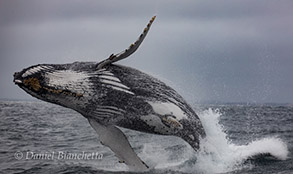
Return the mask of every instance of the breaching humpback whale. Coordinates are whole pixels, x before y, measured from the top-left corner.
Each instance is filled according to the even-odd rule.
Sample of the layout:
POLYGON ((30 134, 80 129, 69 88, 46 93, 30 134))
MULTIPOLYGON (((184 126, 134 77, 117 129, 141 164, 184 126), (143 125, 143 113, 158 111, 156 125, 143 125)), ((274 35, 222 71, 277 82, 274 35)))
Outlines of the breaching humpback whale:
POLYGON ((129 56, 136 51, 146 36, 156 16, 152 17, 147 26, 137 40, 125 50, 117 54, 112 54, 106 59, 100 62, 76 62, 68 64, 40 64, 32 66, 14 74, 14 83, 31 95, 41 100, 60 105, 74 110, 78 112, 86 118, 99 136, 100 142, 112 150, 121 162, 125 163, 132 170, 143 171, 149 168, 137 155, 132 148, 125 135, 118 127, 120 127, 148 133, 163 135, 172 135, 180 137, 187 142, 197 151, 199 147, 199 140, 205 136, 204 130, 199 118, 193 110, 179 94, 169 86, 155 78, 138 70, 128 67, 115 64, 114 63, 129 56))

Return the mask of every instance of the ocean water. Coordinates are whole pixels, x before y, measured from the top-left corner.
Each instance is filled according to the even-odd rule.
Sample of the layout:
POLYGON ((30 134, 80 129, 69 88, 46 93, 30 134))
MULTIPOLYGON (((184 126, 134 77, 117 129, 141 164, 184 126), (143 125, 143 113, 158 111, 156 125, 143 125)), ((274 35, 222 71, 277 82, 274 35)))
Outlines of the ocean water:
MULTIPOLYGON (((186 143, 179 138, 170 136, 159 136, 123 129, 134 149, 138 154, 151 168, 147 173, 157 173, 161 174, 170 173, 249 173, 253 174, 260 173, 275 173, 286 174, 293 173, 293 105, 248 105, 231 104, 227 105, 198 105, 194 107, 200 118, 208 136, 201 141, 201 150, 196 152, 186 143)), ((55 105, 39 101, 0 101, 0 169, 1 173, 63 173, 132 173, 124 164, 118 163, 118 160, 110 150, 99 143, 98 136, 90 126, 87 120, 79 114, 71 110, 55 105)))

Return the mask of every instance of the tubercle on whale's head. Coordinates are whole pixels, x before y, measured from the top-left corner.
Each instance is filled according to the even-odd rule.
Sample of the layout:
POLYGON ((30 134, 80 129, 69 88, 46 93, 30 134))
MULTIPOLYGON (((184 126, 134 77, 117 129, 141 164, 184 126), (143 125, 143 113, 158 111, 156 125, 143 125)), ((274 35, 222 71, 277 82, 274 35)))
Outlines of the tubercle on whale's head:
POLYGON ((71 64, 40 64, 28 67, 19 72, 14 73, 14 78, 13 82, 32 96, 42 100, 58 104, 65 106, 77 104, 79 101, 84 99, 87 95, 88 89, 90 85, 90 81, 88 73, 92 69, 89 69, 95 66, 91 65, 80 69, 75 68, 80 66, 76 64, 83 64, 80 62, 76 62, 71 64))

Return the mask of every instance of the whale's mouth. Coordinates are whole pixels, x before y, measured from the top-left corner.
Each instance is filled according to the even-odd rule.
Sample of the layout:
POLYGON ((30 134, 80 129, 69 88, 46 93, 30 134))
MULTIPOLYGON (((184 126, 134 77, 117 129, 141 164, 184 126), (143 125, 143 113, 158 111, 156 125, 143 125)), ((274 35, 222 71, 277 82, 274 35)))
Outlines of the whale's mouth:
POLYGON ((17 85, 23 84, 23 82, 21 80, 15 79, 12 81, 17 85))
POLYGON ((25 80, 21 78, 21 73, 19 72, 15 72, 13 76, 14 76, 14 77, 13 81, 15 85, 17 85, 22 88, 23 88, 24 84, 23 80, 25 80))
POLYGON ((20 73, 19 72, 15 72, 13 76, 14 76, 13 82, 17 85, 22 84, 23 84, 23 81, 19 79, 20 73))

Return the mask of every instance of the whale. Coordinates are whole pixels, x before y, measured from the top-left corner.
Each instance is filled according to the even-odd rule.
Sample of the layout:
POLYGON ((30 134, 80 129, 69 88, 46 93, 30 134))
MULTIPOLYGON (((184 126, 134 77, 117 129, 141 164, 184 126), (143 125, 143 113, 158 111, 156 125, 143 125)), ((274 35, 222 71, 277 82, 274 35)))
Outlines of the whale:
POLYGON ((13 82, 27 93, 36 98, 47 102, 56 104, 76 111, 86 118, 91 126, 97 132, 99 141, 102 145, 109 147, 118 159, 120 163, 127 165, 130 170, 139 171, 145 171, 151 169, 136 153, 131 146, 126 136, 121 129, 122 128, 153 134, 168 136, 176 136, 181 138, 185 141, 197 152, 200 147, 200 140, 205 137, 205 131, 198 116, 189 104, 173 89, 158 79, 136 69, 115 63, 130 56, 137 50, 143 41, 156 17, 157 16, 153 16, 137 40, 126 49, 117 54, 112 54, 107 58, 99 62, 76 62, 64 64, 39 64, 28 67, 19 72, 14 73, 13 82))

